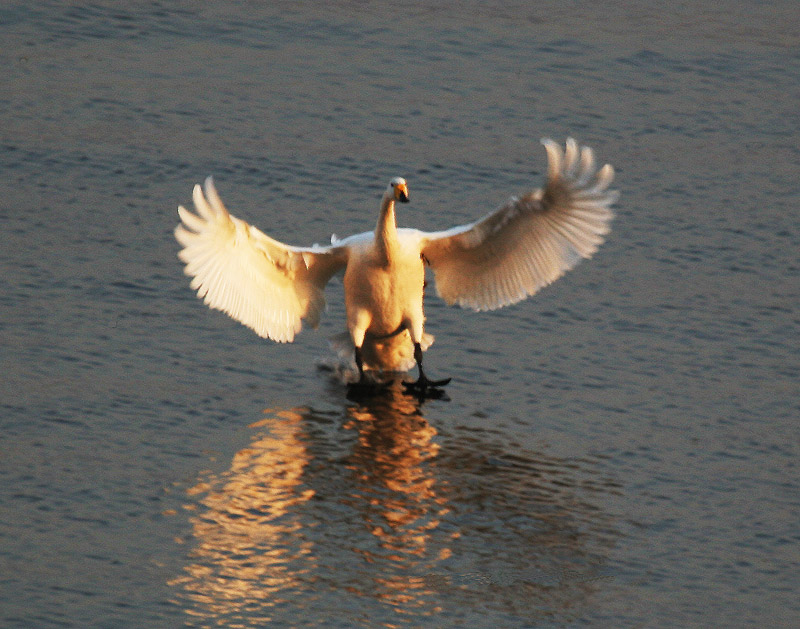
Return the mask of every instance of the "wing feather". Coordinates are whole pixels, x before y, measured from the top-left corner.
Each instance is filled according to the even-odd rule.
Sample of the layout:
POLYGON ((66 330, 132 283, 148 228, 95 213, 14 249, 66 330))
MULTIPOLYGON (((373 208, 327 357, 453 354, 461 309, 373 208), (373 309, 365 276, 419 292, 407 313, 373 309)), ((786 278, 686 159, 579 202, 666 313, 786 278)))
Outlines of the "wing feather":
POLYGON ((608 189, 615 171, 608 164, 596 171, 593 151, 588 147, 581 147, 570 137, 564 149, 551 140, 542 140, 548 156, 548 177, 544 189, 535 190, 519 199, 513 198, 497 211, 472 224, 423 235, 422 254, 434 272, 438 294, 448 303, 480 310, 490 310, 521 301, 557 279, 581 260, 594 254, 608 232, 613 214, 610 208, 617 198, 617 192, 608 189))
POLYGON ((253 226, 229 214, 209 177, 202 188, 198 184, 193 189, 193 200, 197 215, 180 206, 178 212, 182 223, 175 228, 175 237, 183 247, 178 256, 186 264, 185 273, 192 277, 190 285, 209 307, 220 310, 254 330, 260 336, 280 342, 291 342, 300 330, 304 318, 310 326, 316 326, 325 304, 323 289, 328 280, 347 264, 347 248, 338 246, 305 248, 291 247, 271 238, 253 226))

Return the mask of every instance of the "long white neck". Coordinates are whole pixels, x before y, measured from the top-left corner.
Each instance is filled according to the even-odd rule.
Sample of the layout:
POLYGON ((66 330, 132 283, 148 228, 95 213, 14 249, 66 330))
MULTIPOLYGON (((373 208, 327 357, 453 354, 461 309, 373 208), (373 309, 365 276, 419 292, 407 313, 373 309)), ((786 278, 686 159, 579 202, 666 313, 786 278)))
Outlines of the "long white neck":
POLYGON ((376 250, 381 257, 384 264, 388 264, 391 260, 398 244, 395 208, 395 202, 388 191, 382 198, 379 218, 376 226, 375 235, 376 250))

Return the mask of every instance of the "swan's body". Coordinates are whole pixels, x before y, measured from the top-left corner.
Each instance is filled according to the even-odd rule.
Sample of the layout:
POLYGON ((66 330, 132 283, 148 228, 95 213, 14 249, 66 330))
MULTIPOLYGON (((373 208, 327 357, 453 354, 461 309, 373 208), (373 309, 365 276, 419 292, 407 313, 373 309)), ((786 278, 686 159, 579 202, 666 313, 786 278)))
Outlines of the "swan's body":
POLYGON ((183 224, 176 228, 175 236, 184 247, 180 253, 193 287, 209 306, 223 311, 264 337, 290 343, 305 321, 315 327, 324 306, 323 288, 332 276, 343 269, 348 335, 363 380, 363 370, 405 371, 418 364, 421 381, 427 381, 421 368, 422 352, 434 340, 424 332, 423 294, 425 263, 433 269, 438 294, 448 303, 485 311, 518 302, 561 276, 581 259, 591 257, 608 231, 616 193, 608 190, 614 171, 608 164, 596 172, 591 150, 568 139, 565 153, 553 141, 545 140, 549 161, 547 186, 512 201, 477 222, 436 233, 396 228, 395 202, 409 200, 406 181, 394 178, 383 196, 376 230, 336 241, 325 247, 298 248, 282 244, 227 212, 209 177, 205 183, 205 192, 195 185, 193 199, 199 216, 178 207, 183 224))
MULTIPOLYGON (((408 370, 413 364, 413 342, 423 342, 423 305, 424 267, 419 250, 419 233, 414 230, 399 230, 388 222, 387 233, 366 240, 350 248, 350 257, 344 276, 344 286, 346 298, 347 326, 354 347, 363 347, 365 366, 386 371, 408 370)), ((395 213, 388 211, 389 218, 393 221, 395 213)))

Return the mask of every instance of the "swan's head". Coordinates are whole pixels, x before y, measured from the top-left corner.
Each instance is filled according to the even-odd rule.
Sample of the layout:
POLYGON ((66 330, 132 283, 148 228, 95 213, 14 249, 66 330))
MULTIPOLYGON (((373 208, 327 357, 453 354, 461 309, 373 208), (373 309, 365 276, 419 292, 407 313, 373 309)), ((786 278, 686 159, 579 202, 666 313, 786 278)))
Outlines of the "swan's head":
POLYGON ((386 196, 394 201, 407 202, 409 201, 409 195, 406 181, 400 177, 396 177, 391 180, 386 192, 386 196))

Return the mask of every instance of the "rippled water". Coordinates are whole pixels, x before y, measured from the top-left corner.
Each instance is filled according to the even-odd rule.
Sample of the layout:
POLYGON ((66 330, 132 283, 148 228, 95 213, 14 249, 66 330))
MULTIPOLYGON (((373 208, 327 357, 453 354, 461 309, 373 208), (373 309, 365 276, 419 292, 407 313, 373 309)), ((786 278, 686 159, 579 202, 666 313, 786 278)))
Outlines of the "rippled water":
POLYGON ((800 61, 796 2, 683 4, 667 15, 656 4, 473 3, 451 10, 436 4, 335 3, 322 10, 289 3, 5 3, 0 10, 0 170, 4 184, 0 202, 0 429, 0 624, 10 627, 227 626, 796 626, 799 622, 798 498, 800 167, 800 61), (309 244, 371 228, 386 180, 405 175, 413 195, 399 222, 437 230, 477 217, 541 180, 546 160, 537 139, 569 135, 589 144, 617 169, 621 198, 612 234, 596 257, 532 299, 495 313, 465 313, 431 298, 425 307, 436 342, 425 358, 432 377, 453 376, 447 399, 419 405, 397 393, 361 406, 347 401, 338 381, 318 366, 328 356, 326 338, 344 329, 341 284, 329 288, 329 311, 319 332, 305 332, 292 347, 270 344, 195 300, 175 254, 176 205, 188 202, 192 185, 211 173, 233 212, 292 244, 309 244))
POLYGON ((199 622, 231 624, 263 621, 315 625, 324 619, 335 625, 371 624, 377 619, 390 623, 476 624, 569 617, 573 606, 583 603, 597 582, 613 577, 604 571, 614 532, 608 518, 592 501, 594 496, 614 491, 617 483, 601 476, 594 461, 566 460, 520 449, 510 451, 485 431, 458 427, 439 431, 427 421, 416 403, 396 391, 391 397, 341 411, 319 411, 306 408, 266 411, 264 419, 252 424, 253 440, 234 456, 230 469, 201 475, 200 483, 188 489, 191 536, 183 541, 191 546, 186 572, 169 583, 177 588, 176 600, 199 622))

